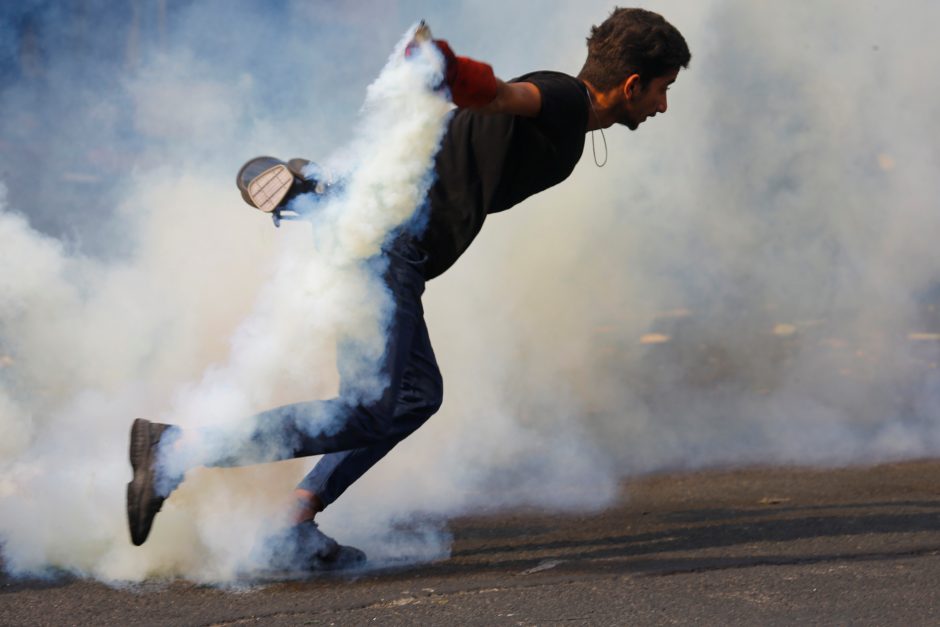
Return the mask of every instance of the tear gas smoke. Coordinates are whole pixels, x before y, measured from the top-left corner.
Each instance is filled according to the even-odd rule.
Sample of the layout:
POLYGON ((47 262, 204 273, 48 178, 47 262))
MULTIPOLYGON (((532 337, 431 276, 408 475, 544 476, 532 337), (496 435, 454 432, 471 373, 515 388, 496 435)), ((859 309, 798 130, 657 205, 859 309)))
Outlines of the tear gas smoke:
MULTIPOLYGON (((253 428, 253 421, 239 420, 271 406, 282 392, 282 375, 289 371, 304 380, 311 375, 309 364, 319 364, 320 356, 333 354, 321 343, 342 341, 345 385, 367 401, 376 398, 387 383, 377 367, 384 352, 391 301, 380 278, 385 265, 375 258, 390 234, 410 221, 422 204, 431 180, 431 168, 451 105, 442 95, 427 88, 442 81, 441 56, 429 42, 421 45, 422 53, 405 60, 404 46, 411 38, 412 31, 396 47, 379 78, 368 87, 363 121, 353 142, 341 157, 317 167, 341 182, 324 196, 306 195, 295 200, 301 213, 311 215, 316 247, 288 249, 280 260, 272 281, 264 287, 253 311, 234 333, 231 353, 223 365, 212 368, 200 382, 180 395, 166 418, 184 426, 224 426, 230 433, 196 438, 170 461, 172 474, 225 457, 253 428)), ((288 447, 284 442, 270 442, 273 449, 288 447)), ((321 365, 313 373, 332 370, 321 365)))
MULTIPOLYGON (((938 454, 940 443, 935 236, 940 220, 937 168, 938 89, 917 72, 939 52, 930 29, 940 16, 937 4, 915 0, 900 10, 872 2, 775 6, 716 1, 652 5, 685 34, 694 58, 671 92, 668 116, 648 121, 635 133, 610 128, 608 166, 597 170, 586 157, 569 181, 492 218, 465 258, 426 291, 425 312, 447 389, 443 410, 322 514, 321 525, 381 559, 427 559, 446 553, 448 538, 430 523, 402 533, 396 521, 522 504, 559 508, 598 508, 617 496, 621 477, 659 470, 750 463, 863 463, 938 454)), ((258 227, 259 216, 239 207, 230 180, 240 161, 258 152, 320 159, 352 123, 350 107, 392 40, 375 41, 423 15, 459 52, 490 62, 503 79, 540 67, 578 73, 588 28, 608 15, 611 5, 594 1, 547 12, 536 3, 376 4, 352 14, 295 2, 274 18, 236 3, 218 28, 206 28, 220 13, 209 3, 183 8, 167 30, 164 51, 107 86, 113 102, 130 102, 137 145, 127 141, 102 98, 58 110, 54 129, 24 122, 35 103, 64 102, 69 73, 49 55, 42 88, 16 83, 1 94, 4 147, 39 136, 49 149, 81 142, 89 115, 107 146, 141 151, 132 175, 71 183, 96 199, 68 221, 46 209, 55 189, 24 193, 11 169, 9 207, 0 217, 0 309, 0 524, 6 568, 25 573, 51 564, 111 580, 163 575, 218 581, 230 578, 311 460, 236 469, 196 470, 166 504, 145 547, 132 549, 126 539, 123 504, 127 426, 137 414, 197 425, 229 420, 281 403, 330 396, 335 387, 334 343, 340 332, 380 338, 381 321, 367 275, 332 284, 324 267, 343 267, 338 250, 367 256, 384 224, 327 220, 341 246, 313 245, 305 229, 258 227), (168 94, 198 93, 195 126, 168 94), (273 40, 291 64, 263 64, 273 40)), ((389 182, 376 160, 399 158, 355 145, 334 167, 389 182)), ((106 173, 107 159, 87 160, 106 173)), ((76 162, 65 171, 89 176, 76 162)))

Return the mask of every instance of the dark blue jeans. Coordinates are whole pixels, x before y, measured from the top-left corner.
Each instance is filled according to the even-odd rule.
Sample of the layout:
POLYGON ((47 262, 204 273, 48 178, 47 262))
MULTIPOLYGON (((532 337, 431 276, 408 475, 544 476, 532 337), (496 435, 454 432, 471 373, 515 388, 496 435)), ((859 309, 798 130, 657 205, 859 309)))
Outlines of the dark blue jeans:
POLYGON ((289 404, 257 415, 255 431, 244 447, 220 465, 239 465, 323 454, 322 458, 297 487, 316 493, 324 505, 330 504, 398 443, 413 432, 438 410, 442 402, 443 384, 427 331, 421 299, 425 285, 423 266, 428 256, 403 235, 387 248, 385 253, 388 265, 383 277, 393 297, 394 307, 384 356, 381 366, 387 385, 375 399, 363 401, 362 395, 343 384, 341 367, 340 395, 335 399, 289 404))

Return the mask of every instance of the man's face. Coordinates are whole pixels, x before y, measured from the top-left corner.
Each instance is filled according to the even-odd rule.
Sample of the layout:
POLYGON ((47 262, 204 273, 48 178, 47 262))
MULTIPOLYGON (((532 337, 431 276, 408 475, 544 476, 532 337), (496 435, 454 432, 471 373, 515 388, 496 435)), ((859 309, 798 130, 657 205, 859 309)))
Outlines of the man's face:
POLYGON ((624 84, 625 94, 623 108, 618 118, 617 123, 624 125, 632 130, 636 130, 640 124, 650 117, 654 117, 658 113, 665 113, 667 109, 667 91, 677 78, 679 70, 676 69, 666 74, 655 78, 645 84, 640 82, 638 76, 630 85, 630 79, 624 84))

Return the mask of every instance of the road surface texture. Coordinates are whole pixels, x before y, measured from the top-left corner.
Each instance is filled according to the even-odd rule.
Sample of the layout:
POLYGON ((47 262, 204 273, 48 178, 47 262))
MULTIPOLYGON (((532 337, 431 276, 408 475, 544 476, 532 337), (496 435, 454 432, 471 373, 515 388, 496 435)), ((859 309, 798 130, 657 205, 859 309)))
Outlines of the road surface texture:
POLYGON ((621 504, 599 513, 573 516, 523 511, 452 520, 448 525, 455 539, 449 560, 355 577, 329 576, 302 581, 271 583, 235 592, 180 582, 139 585, 129 591, 71 577, 48 583, 4 577, 0 586, 0 623, 7 625, 344 625, 387 624, 533 625, 556 624, 641 625, 664 624, 724 625, 825 624, 913 625, 940 624, 940 461, 921 461, 868 468, 816 470, 785 468, 759 468, 652 476, 626 483, 621 504))

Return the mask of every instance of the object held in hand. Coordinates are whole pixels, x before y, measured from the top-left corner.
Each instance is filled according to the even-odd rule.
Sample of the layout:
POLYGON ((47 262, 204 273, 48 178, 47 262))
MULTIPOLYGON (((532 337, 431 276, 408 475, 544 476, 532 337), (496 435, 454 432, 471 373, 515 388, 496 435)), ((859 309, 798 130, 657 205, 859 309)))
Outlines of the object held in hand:
POLYGON ((490 65, 470 58, 456 55, 445 40, 432 38, 430 29, 423 20, 416 30, 412 40, 405 49, 405 57, 410 57, 421 42, 431 41, 443 55, 445 62, 444 82, 450 90, 452 100, 458 107, 481 108, 491 103, 497 95, 498 82, 490 65))
POLYGON ((291 200, 304 193, 325 194, 330 183, 309 175, 310 168, 310 160, 295 158, 285 162, 273 157, 263 156, 251 159, 241 167, 237 176, 237 185, 246 203, 267 213, 271 213, 275 226, 279 226, 281 219, 295 219, 299 217, 297 213, 286 208, 291 200))

